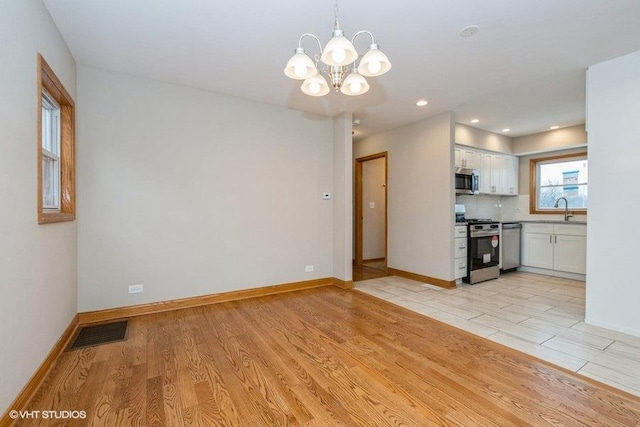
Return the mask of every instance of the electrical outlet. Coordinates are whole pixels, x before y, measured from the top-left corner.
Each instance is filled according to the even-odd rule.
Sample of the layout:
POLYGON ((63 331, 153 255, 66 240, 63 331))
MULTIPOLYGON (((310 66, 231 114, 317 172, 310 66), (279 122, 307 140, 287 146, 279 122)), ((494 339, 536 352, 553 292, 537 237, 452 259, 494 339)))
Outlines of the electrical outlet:
POLYGON ((140 293, 144 292, 144 285, 142 284, 139 284, 135 285, 130 285, 128 288, 128 293, 131 294, 136 293, 140 293))
POLYGON ((314 270, 314 266, 312 265, 308 265, 306 266, 305 267, 305 272, 313 272, 314 270))

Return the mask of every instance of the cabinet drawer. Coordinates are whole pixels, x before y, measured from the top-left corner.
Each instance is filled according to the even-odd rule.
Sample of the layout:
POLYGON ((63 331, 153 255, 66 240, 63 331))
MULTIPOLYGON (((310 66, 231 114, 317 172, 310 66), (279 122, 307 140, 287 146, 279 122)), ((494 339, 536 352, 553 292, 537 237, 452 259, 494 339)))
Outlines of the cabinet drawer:
POLYGON ((586 236, 586 226, 578 224, 554 224, 554 234, 559 235, 582 236, 586 236))
POLYGON ((549 234, 553 234, 554 230, 554 224, 536 223, 524 223, 523 226, 523 232, 526 233, 549 234))
POLYGON ((454 258, 460 258, 464 257, 466 260, 467 252, 467 239, 465 238, 456 238, 454 243, 455 245, 455 254, 454 258))
POLYGON ((467 227, 466 225, 462 226, 463 225, 459 225, 455 226, 455 238, 465 237, 466 239, 467 235, 467 227))
POLYGON ((455 259, 455 278, 457 279, 465 277, 467 274, 467 262, 466 258, 455 259))

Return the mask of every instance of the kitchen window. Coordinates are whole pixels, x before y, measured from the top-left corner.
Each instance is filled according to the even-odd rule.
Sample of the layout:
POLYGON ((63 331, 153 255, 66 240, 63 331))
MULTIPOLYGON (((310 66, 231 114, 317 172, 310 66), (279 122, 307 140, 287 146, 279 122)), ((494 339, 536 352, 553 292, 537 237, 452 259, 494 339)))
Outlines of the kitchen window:
POLYGON ((37 196, 38 202, 38 223, 45 223, 75 220, 75 119, 74 102, 60 81, 41 55, 38 55, 38 77, 37 81, 39 97, 37 110, 38 130, 37 146, 38 160, 37 172, 38 176, 37 196))
POLYGON ((530 214, 556 214, 564 211, 564 202, 558 208, 554 207, 558 198, 563 197, 568 201, 568 211, 586 215, 588 200, 588 165, 587 152, 534 159, 530 160, 530 214))

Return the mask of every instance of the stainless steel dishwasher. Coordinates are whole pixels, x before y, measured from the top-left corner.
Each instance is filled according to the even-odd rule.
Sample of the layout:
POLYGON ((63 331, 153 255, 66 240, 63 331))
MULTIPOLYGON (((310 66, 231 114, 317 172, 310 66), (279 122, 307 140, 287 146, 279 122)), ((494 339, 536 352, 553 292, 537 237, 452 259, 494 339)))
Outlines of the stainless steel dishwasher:
POLYGON ((514 271, 520 264, 521 224, 516 222, 506 222, 502 224, 502 240, 501 240, 503 256, 502 263, 502 272, 514 271))

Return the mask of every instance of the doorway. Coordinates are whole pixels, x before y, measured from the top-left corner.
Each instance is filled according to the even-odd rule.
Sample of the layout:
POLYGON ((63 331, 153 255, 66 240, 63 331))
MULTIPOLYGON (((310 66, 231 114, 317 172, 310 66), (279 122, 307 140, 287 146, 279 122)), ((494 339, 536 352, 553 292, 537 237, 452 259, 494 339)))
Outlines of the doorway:
POLYGON ((383 152, 356 159, 355 166, 355 253, 354 261, 353 280, 356 281, 388 276, 387 269, 387 199, 387 179, 388 171, 387 152, 383 152))

